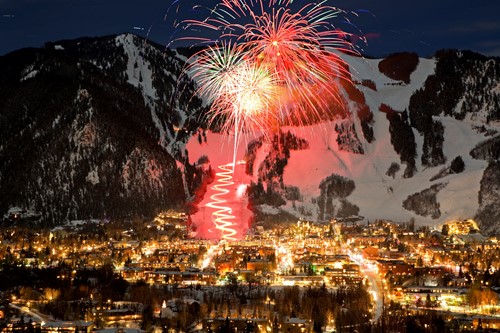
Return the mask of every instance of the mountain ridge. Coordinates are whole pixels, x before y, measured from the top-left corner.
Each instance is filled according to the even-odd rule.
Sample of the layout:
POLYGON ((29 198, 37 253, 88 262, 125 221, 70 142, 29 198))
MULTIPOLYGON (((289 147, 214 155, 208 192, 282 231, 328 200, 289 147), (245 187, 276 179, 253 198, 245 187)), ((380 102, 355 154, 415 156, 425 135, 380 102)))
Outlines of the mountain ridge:
MULTIPOLYGON (((185 56, 130 34, 47 43, 42 49, 23 49, 0 57, 0 213, 4 214, 14 206, 35 212, 48 224, 57 224, 69 219, 150 217, 162 210, 175 207, 193 212, 205 205, 208 195, 198 189, 213 179, 213 170, 226 162, 227 154, 220 148, 230 149, 233 145, 231 136, 207 130, 205 122, 206 105, 195 96, 196 85, 183 75, 185 56)), ((498 177, 500 101, 500 60, 464 51, 440 51, 433 59, 415 58, 415 54, 403 53, 382 59, 368 59, 344 55, 353 76, 354 86, 343 86, 346 112, 317 124, 303 127, 285 126, 280 133, 270 133, 270 141, 274 135, 285 137, 289 131, 301 143, 300 150, 290 146, 288 155, 275 154, 281 148, 259 138, 259 133, 250 134, 240 146, 239 157, 248 161, 249 198, 256 202, 257 219, 272 219, 273 214, 285 214, 289 217, 326 220, 340 216, 359 214, 368 219, 383 218, 399 221, 415 219, 418 223, 440 225, 447 219, 478 218, 486 233, 495 233, 500 221, 500 190, 493 184, 498 177), (464 170, 456 172, 451 163, 460 157, 464 170), (349 192, 337 192, 352 181, 355 187, 349 192), (415 205, 429 205, 430 210, 414 211, 415 205), (253 140, 261 140, 260 144, 246 147, 253 140)))

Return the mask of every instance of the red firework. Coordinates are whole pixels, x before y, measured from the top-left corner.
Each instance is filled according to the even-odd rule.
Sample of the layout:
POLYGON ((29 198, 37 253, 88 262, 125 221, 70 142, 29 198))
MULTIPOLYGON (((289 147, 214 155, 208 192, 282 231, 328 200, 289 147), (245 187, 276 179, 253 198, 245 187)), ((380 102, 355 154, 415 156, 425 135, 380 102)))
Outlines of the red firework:
POLYGON ((185 21, 191 26, 220 32, 220 36, 215 40, 216 45, 222 41, 232 40, 236 45, 239 56, 247 62, 258 64, 271 71, 276 87, 276 99, 273 104, 276 117, 280 122, 306 125, 331 116, 332 104, 340 104, 342 99, 339 93, 339 82, 351 80, 347 65, 340 55, 344 53, 358 53, 349 41, 349 34, 337 29, 332 22, 345 12, 335 7, 327 5, 325 1, 318 3, 309 3, 299 8, 290 1, 223 0, 210 11, 211 15, 202 21, 190 20, 185 21))

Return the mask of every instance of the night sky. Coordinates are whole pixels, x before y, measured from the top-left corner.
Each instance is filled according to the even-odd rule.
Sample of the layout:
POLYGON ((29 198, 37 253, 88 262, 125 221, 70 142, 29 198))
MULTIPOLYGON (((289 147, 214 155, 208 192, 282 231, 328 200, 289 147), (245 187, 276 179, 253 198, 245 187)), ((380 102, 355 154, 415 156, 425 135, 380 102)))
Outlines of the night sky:
MULTIPOLYGON (((500 1, 496 0, 403 0, 338 0, 329 3, 345 10, 354 12, 347 16, 351 24, 342 18, 335 23, 340 29, 366 36, 369 44, 356 44, 362 53, 368 56, 381 57, 395 52, 406 51, 413 51, 424 57, 432 56, 436 50, 445 48, 468 49, 487 55, 500 56, 500 1)), ((0 0, 0 56, 18 48, 42 46, 45 42, 88 36, 100 36, 130 32, 146 37, 166 46, 177 34, 172 27, 175 18, 183 20, 191 18, 202 19, 200 12, 183 10, 176 16, 174 12, 168 10, 173 0, 0 0)), ((179 0, 188 9, 188 0, 179 0)), ((199 0, 197 4, 207 4, 209 0, 199 0)), ((303 0, 295 0, 295 4, 304 4, 303 0)))

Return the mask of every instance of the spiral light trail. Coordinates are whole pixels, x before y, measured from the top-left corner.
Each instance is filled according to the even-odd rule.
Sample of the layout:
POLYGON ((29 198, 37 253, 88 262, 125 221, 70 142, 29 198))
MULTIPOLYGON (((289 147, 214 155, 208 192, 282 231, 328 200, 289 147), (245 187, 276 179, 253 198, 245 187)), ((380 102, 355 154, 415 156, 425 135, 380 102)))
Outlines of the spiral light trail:
POLYGON ((224 165, 219 166, 220 171, 215 174, 217 178, 216 183, 212 188, 217 192, 210 197, 212 201, 205 206, 207 206, 215 210, 212 214, 212 220, 216 228, 221 231, 221 239, 231 241, 237 240, 237 231, 233 228, 235 217, 232 212, 232 208, 227 203, 227 199, 223 198, 230 192, 230 187, 234 185, 233 176, 235 163, 229 163, 224 165))

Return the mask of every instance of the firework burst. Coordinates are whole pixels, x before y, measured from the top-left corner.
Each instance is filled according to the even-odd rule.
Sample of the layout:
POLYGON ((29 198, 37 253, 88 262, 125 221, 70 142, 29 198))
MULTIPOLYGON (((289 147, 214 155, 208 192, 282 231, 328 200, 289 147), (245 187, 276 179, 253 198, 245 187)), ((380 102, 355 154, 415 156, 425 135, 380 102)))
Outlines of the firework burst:
POLYGON ((275 112, 278 88, 274 73, 264 66, 246 59, 246 54, 233 43, 223 43, 219 46, 212 46, 197 55, 196 59, 189 68, 191 75, 197 82, 199 86, 197 93, 207 99, 211 103, 209 121, 210 127, 221 128, 223 133, 232 133, 235 137, 235 144, 233 158, 233 163, 235 162, 238 143, 241 135, 247 131, 252 130, 265 131, 272 123, 276 123, 276 112, 275 112))
MULTIPOLYGON (((253 70, 264 72, 273 78, 259 81, 267 89, 273 84, 272 93, 274 101, 263 103, 262 107, 267 109, 267 113, 273 112, 279 123, 285 124, 306 125, 331 116, 332 104, 339 104, 342 99, 339 93, 340 82, 351 80, 348 67, 339 54, 343 52, 358 53, 349 41, 349 34, 337 29, 332 22, 345 12, 323 1, 318 3, 307 3, 304 7, 299 7, 291 1, 263 0, 223 0, 210 10, 210 15, 203 21, 190 20, 184 21, 188 26, 200 30, 206 29, 219 34, 215 41, 216 45, 222 43, 222 47, 210 48, 208 54, 214 54, 215 49, 222 49, 217 53, 218 63, 215 67, 220 67, 221 62, 225 62, 233 69, 237 69, 236 63, 243 62, 253 70)), ((220 98, 220 87, 228 87, 235 83, 235 75, 231 76, 232 80, 228 80, 226 75, 218 75, 216 80, 206 80, 201 82, 203 92, 211 90, 218 102, 211 110, 210 118, 221 116, 220 108, 227 108, 229 103, 231 112, 235 112, 235 117, 245 117, 249 114, 234 106, 234 101, 241 102, 233 93, 232 99, 220 98)), ((204 58, 207 54, 203 50, 193 62, 193 66, 203 69, 208 63, 204 58)), ((256 123, 252 122, 239 121, 242 127, 256 123)), ((262 128, 268 121, 264 121, 257 127, 262 128)), ((237 122, 229 122, 229 128, 237 122)), ((258 114, 253 107, 253 115, 258 114)))
POLYGON ((226 62, 227 57, 219 57, 222 53, 226 54, 236 52, 235 50, 219 50, 207 56, 217 55, 217 58, 207 62, 203 67, 197 67, 200 78, 200 90, 213 98, 211 110, 211 121, 224 120, 224 124, 217 124, 225 131, 240 132, 244 129, 263 130, 273 115, 272 110, 275 106, 277 88, 273 73, 267 68, 255 63, 240 58, 235 61, 226 62))

